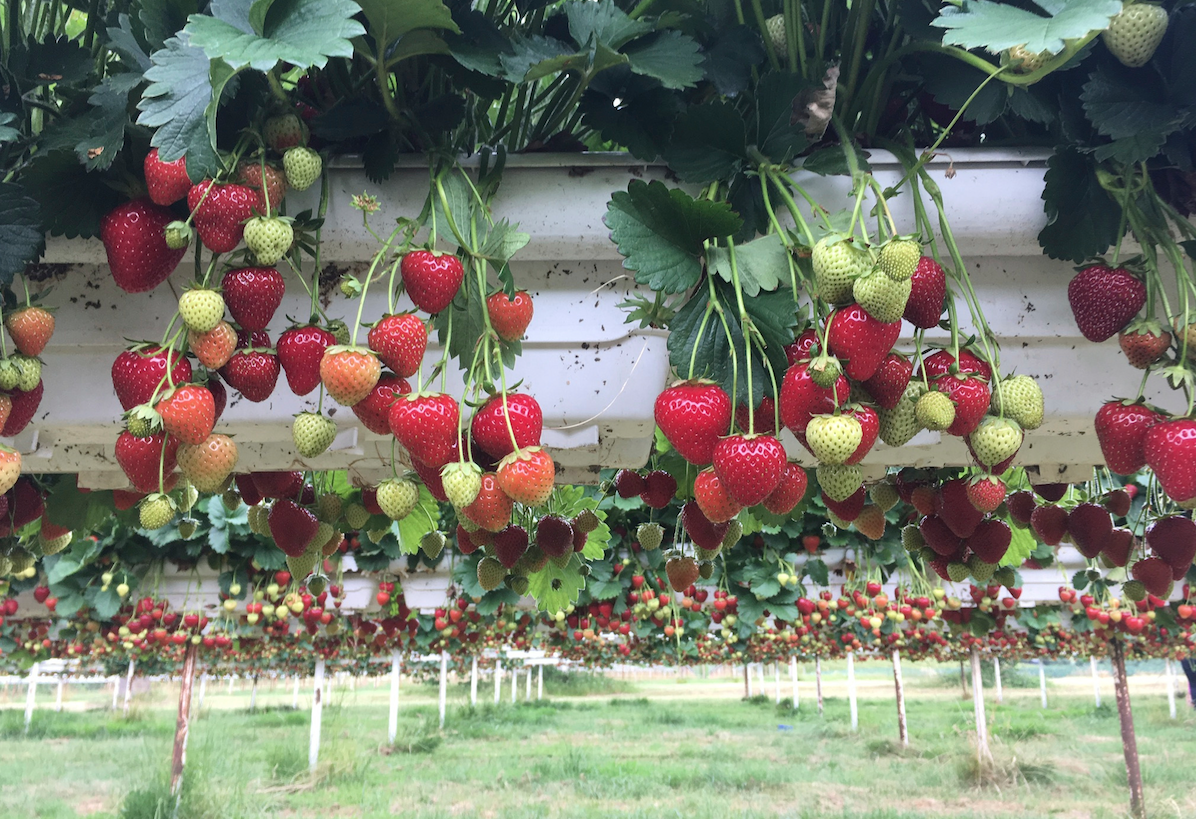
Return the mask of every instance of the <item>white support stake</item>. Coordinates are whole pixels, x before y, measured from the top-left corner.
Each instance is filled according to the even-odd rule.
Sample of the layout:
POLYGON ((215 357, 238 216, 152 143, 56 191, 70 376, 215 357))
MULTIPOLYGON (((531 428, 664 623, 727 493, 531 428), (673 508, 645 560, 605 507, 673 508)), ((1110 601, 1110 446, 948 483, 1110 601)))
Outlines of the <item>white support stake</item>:
POLYGON ((35 662, 30 668, 28 677, 26 702, 24 720, 24 733, 28 734, 30 727, 36 700, 36 693, 39 667, 39 663, 35 662))
POLYGON ((1097 708, 1101 708, 1101 699, 1099 681, 1098 663, 1094 655, 1090 657, 1090 664, 1093 684, 1095 704, 1097 708))
POLYGON ((815 661, 816 695, 818 712, 820 716, 823 714, 823 696, 822 685, 821 662, 820 656, 816 656, 815 661))
POLYGON ((258 676, 255 674, 252 679, 249 709, 252 713, 256 711, 256 699, 258 684, 258 676))
POLYGON ((494 672, 494 704, 498 705, 500 701, 502 675, 502 668, 501 659, 496 658, 494 672))
POLYGON ((540 665, 538 669, 537 690, 537 700, 542 700, 543 696, 543 665, 540 665))
POLYGON ((744 669, 746 684, 746 695, 749 700, 753 696, 751 666, 747 664, 745 664, 744 669))
POLYGON ((518 674, 518 666, 512 666, 511 673, 511 704, 517 704, 518 674))
POLYGON ((774 663, 775 700, 778 705, 781 703, 782 696, 781 691, 781 684, 779 668, 779 663, 774 663))
POLYGON ((478 676, 477 669, 477 658, 476 655, 472 658, 471 665, 471 688, 470 699, 471 707, 476 707, 477 703, 478 676))
MULTIPOLYGON (((57 681, 57 688, 55 708, 55 712, 61 712, 62 708, 63 694, 65 679, 63 674, 60 674, 57 681)), ((1172 708, 1174 714, 1174 707, 1173 709, 1172 708)))
POLYGON ((197 709, 202 712, 206 690, 206 685, 207 675, 205 674, 200 677, 200 688, 197 709))
POLYGON ((795 656, 791 656, 789 662, 790 676, 792 687, 793 707, 794 711, 799 709, 799 695, 797 669, 797 660, 795 656))
POLYGON ((127 717, 129 711, 131 702, 133 678, 135 669, 135 660, 130 658, 127 674, 125 694, 123 706, 124 713, 127 717))
POLYGON ((112 711, 115 712, 118 702, 120 676, 114 676, 113 679, 112 711))
POLYGON ((230 675, 228 679, 228 694, 231 696, 233 693, 233 689, 235 677, 230 675))
POLYGON ((989 748, 987 727, 979 651, 974 644, 971 648, 971 666, 975 723, 977 732, 977 747, 978 757, 982 763, 985 760, 992 761, 992 756, 989 748))
POLYGON ((525 701, 530 702, 532 689, 532 677, 531 668, 528 666, 525 670, 525 701))
POLYGON ((1175 720, 1177 716, 1176 703, 1176 698, 1174 682, 1174 671, 1171 659, 1167 658, 1165 661, 1165 673, 1170 719, 1175 720))
POLYGON ((895 648, 892 652, 892 660, 898 717, 899 738, 902 746, 909 746, 906 712, 901 664, 899 651, 895 648))
POLYGON ((847 658, 848 689, 851 725, 851 730, 854 732, 858 730, 858 706, 856 692, 856 688, 854 664, 854 651, 848 651, 847 658))
POLYGON ((299 706, 299 700, 298 700, 300 688, 300 679, 298 675, 296 675, 293 682, 292 710, 298 710, 299 706))
POLYGON ((1001 674, 1000 661, 998 657, 994 657, 993 660, 994 666, 996 699, 997 703, 1003 703, 1003 691, 1001 674))
POLYGON ((392 746, 396 740, 398 723, 401 660, 398 649, 393 649, 392 653, 389 720, 388 725, 388 741, 392 746))
POLYGON ((314 771, 318 765, 323 701, 324 697, 325 669, 325 661, 323 657, 318 657, 315 664, 310 736, 309 745, 309 770, 314 771))
POLYGON ((1048 701, 1044 662, 1040 660, 1038 664, 1040 687, 1041 708, 1046 709, 1048 706, 1048 701))
POLYGON ((447 652, 442 650, 440 657, 439 698, 439 725, 440 729, 444 728, 446 712, 447 682, 447 673, 448 657, 447 652))

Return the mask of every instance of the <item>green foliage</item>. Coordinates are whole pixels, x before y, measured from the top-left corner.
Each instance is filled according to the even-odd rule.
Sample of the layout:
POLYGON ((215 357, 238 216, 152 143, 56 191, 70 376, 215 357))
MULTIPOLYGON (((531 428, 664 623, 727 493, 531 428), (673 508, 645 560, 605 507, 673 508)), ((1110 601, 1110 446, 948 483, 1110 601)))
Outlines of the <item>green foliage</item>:
POLYGON ((984 48, 994 53, 1022 44, 1029 53, 1049 52, 1053 54, 1062 51, 1067 41, 1077 39, 1106 28, 1110 19, 1121 10, 1121 0, 1037 0, 1036 5, 1046 14, 1041 14, 1010 4, 987 0, 964 0, 961 7, 946 6, 932 25, 945 29, 942 42, 967 48, 984 48))

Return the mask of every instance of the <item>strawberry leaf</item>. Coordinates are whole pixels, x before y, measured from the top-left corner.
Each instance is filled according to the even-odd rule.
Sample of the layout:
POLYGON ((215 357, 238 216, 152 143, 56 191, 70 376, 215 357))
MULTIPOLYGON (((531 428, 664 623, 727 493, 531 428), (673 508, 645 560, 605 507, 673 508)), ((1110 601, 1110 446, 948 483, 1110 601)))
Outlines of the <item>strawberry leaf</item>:
POLYGON ((269 71, 282 60, 297 68, 324 67, 329 57, 352 57, 353 49, 350 39, 365 34, 365 28, 353 18, 361 10, 353 0, 276 0, 263 12, 253 12, 259 5, 251 0, 217 0, 211 4, 212 15, 192 15, 183 33, 212 60, 222 60, 235 69, 249 67, 261 71, 269 71))
POLYGON ((0 284, 7 285, 11 283, 15 274, 24 271, 26 265, 39 258, 45 247, 38 202, 26 194, 20 185, 7 182, 0 184, 0 284))
POLYGON ((999 562, 999 566, 1020 566, 1025 560, 1029 558, 1034 549, 1036 541, 1032 532, 1027 528, 1011 526, 1012 536, 1008 550, 999 562))
POLYGON ((1046 15, 992 0, 964 0, 960 9, 948 4, 932 25, 945 30, 943 37, 944 44, 961 46, 968 49, 981 48, 996 53, 1021 44, 1031 53, 1047 52, 1057 53, 1063 50, 1066 41, 1081 38, 1092 32, 1106 29, 1111 18, 1122 10, 1122 0, 1037 0, 1036 4, 1046 15))
POLYGON ((724 102, 712 102, 692 107, 677 119, 670 145, 663 152, 671 169, 685 182, 705 184, 730 177, 747 161, 747 145, 746 126, 741 114, 731 105, 724 102))
MULTIPOLYGON (((736 267, 744 296, 755 298, 761 291, 775 291, 781 282, 781 276, 787 274, 788 268, 785 248, 777 234, 769 234, 735 248, 736 267)), ((721 246, 711 246, 707 254, 709 269, 727 282, 732 282, 733 276, 729 248, 721 246)))
POLYGON ((563 569, 550 559, 541 571, 528 575, 528 593, 536 600, 538 610, 553 613, 563 610, 569 605, 576 602, 580 592, 586 586, 586 581, 580 574, 580 559, 574 555, 563 569))
MULTIPOLYGON (((370 33, 377 43, 385 47, 410 32, 419 29, 444 29, 457 33, 461 32, 442 0, 357 0, 369 24, 370 33)), ((405 39, 400 42, 399 50, 404 50, 405 39)))
POLYGON ((660 32, 655 38, 645 38, 627 47, 624 52, 634 73, 658 79, 667 89, 682 89, 695 85, 703 76, 703 58, 695 41, 675 30, 660 32))
POLYGON ((1116 241, 1120 220, 1120 211, 1116 203, 1099 185, 1092 160, 1073 150, 1064 149, 1055 153, 1048 162, 1043 195, 1048 223, 1040 232, 1038 238, 1046 254, 1052 258, 1071 260, 1078 264, 1089 258, 1101 255, 1116 241))
POLYGON ((1165 100, 1164 90, 1157 80, 1148 82, 1134 81, 1128 76, 1128 72, 1114 73, 1104 66, 1096 68, 1084 86, 1081 98, 1086 115, 1099 132, 1114 139, 1130 138, 1145 133, 1159 134, 1158 145, 1162 145, 1163 137, 1183 124, 1187 113, 1186 109, 1179 109, 1165 100))
POLYGON ((425 487, 421 485, 418 503, 410 514, 392 526, 392 532, 396 532, 399 545, 403 554, 416 554, 419 550, 420 539, 429 532, 437 529, 440 523, 439 505, 425 487))

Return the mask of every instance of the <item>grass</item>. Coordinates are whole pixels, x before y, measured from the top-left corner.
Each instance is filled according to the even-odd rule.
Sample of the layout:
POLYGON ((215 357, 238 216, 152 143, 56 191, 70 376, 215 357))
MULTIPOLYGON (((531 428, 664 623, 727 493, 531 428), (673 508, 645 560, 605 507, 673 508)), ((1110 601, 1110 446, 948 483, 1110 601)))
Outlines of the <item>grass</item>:
MULTIPOLYGON (((1126 814, 1127 795, 1118 724, 1108 684, 1101 709, 1093 708, 1089 678, 1053 680, 1050 709, 1040 710, 1037 690, 1007 690, 1003 704, 988 700, 993 762, 977 762, 971 699, 932 685, 912 689, 907 704, 910 746, 898 744, 891 683, 881 664, 860 664, 859 731, 851 731, 841 669, 827 667, 824 714, 817 714, 811 677, 802 676, 801 708, 794 711, 789 688, 778 705, 770 676, 762 692, 744 700, 742 678, 609 680, 586 674, 586 696, 575 695, 579 683, 545 677, 546 700, 510 703, 505 685, 501 704, 493 705, 491 685, 479 689, 479 704, 470 706, 467 687, 452 686, 445 730, 439 731, 435 690, 405 684, 396 743, 386 743, 388 686, 358 682, 355 692, 339 684, 325 707, 320 762, 313 773, 307 765, 309 711, 291 709, 290 685, 259 687, 257 711, 247 712, 248 692, 210 684, 201 717, 193 722, 178 819, 322 819, 332 817, 436 819, 459 816, 568 819, 681 816, 687 819, 786 817, 845 819, 1013 819, 1054 816, 1118 819, 1126 814)), ((173 704, 165 685, 148 704, 137 703, 131 720, 101 709, 103 697, 71 696, 67 707, 95 706, 91 711, 36 712, 30 738, 22 739, 23 715, 18 695, 0 703, 0 781, 0 817, 7 819, 169 819, 176 805, 166 782, 174 723, 173 704)), ((1184 707, 1172 722, 1161 690, 1141 671, 1132 683, 1147 802, 1163 815, 1187 815, 1196 809, 1196 791, 1190 783, 1190 761, 1196 754, 1196 714, 1184 707)))

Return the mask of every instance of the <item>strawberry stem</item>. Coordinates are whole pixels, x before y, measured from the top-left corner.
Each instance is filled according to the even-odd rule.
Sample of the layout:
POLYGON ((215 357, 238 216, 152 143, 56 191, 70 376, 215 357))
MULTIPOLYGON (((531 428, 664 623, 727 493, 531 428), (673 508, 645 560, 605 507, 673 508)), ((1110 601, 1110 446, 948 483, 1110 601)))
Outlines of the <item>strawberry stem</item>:
MULTIPOLYGON (((753 385, 751 342, 749 334, 750 322, 743 299, 733 238, 727 236, 727 243, 732 275, 732 284, 736 297, 745 349, 745 353, 747 392, 746 403, 748 410, 748 435, 754 435, 754 417, 755 399, 753 385)), ((734 430, 734 410, 732 416, 732 433, 734 430)), ((733 411, 735 406, 734 401, 732 405, 733 411)), ((758 0, 752 1, 758 4, 758 0)))

